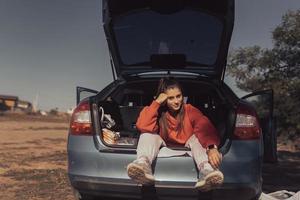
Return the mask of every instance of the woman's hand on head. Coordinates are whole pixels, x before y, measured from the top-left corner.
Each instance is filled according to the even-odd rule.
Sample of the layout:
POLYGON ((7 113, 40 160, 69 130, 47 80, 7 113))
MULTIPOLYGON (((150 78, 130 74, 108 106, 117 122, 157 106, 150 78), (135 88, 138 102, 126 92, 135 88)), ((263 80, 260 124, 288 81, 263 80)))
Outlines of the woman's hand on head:
POLYGON ((160 93, 158 97, 157 97, 155 101, 159 103, 160 104, 161 104, 165 103, 168 97, 167 94, 163 93, 160 93))
POLYGON ((217 149, 211 149, 207 151, 208 159, 209 162, 214 169, 218 169, 220 165, 222 160, 222 156, 221 155, 217 149))

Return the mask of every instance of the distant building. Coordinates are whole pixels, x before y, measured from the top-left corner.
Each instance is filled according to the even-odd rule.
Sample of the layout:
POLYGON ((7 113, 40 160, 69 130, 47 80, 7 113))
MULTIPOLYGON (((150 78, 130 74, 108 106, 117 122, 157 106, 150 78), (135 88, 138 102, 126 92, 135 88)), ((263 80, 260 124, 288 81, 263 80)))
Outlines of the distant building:
POLYGON ((32 112, 32 105, 30 102, 21 100, 16 96, 2 95, 0 95, 0 111, 14 111, 18 110, 26 112, 32 112))
POLYGON ((18 97, 17 96, 1 95, 0 96, 0 111, 14 110, 16 108, 18 100, 18 97))
POLYGON ((31 103, 27 101, 19 100, 17 103, 17 104, 16 108, 22 111, 31 112, 32 112, 33 108, 32 104, 31 103))

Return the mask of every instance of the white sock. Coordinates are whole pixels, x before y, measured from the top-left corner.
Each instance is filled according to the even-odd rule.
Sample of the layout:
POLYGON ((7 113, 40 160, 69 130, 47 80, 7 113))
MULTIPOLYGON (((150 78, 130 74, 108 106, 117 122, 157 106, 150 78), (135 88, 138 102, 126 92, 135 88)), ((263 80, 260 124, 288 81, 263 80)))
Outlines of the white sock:
POLYGON ((210 165, 208 161, 207 161, 200 163, 198 167, 199 171, 204 174, 206 174, 210 172, 214 171, 214 170, 211 165, 210 165))

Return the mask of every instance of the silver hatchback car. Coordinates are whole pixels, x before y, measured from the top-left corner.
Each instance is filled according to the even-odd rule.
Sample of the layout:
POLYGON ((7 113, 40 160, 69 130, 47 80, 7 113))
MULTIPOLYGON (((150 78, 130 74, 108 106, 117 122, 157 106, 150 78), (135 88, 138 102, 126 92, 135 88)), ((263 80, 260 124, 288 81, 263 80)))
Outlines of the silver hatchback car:
MULTIPOLYGON (((102 197, 113 197, 153 199, 257 199, 262 191, 262 178, 261 169, 264 161, 273 162, 277 161, 276 146, 276 137, 273 119, 273 94, 271 90, 258 91, 239 99, 224 82, 227 53, 233 27, 234 17, 234 0, 191 0, 187 1, 181 0, 103 0, 103 24, 110 52, 114 81, 99 92, 85 88, 77 87, 77 106, 71 118, 68 141, 68 174, 71 185, 74 190, 76 198, 84 200, 102 197), (176 77, 184 88, 184 100, 201 110, 212 122, 219 131, 221 138, 219 149, 223 156, 223 161, 220 169, 224 174, 225 179, 223 185, 212 191, 202 193, 193 188, 198 178, 198 171, 192 158, 188 156, 157 158, 153 164, 154 175, 156 179, 155 186, 143 186, 134 182, 127 176, 126 166, 136 158, 136 148, 139 135, 135 125, 139 112, 153 100, 158 81, 162 77, 168 76, 176 77)), ((178 146, 168 146, 174 150, 189 150, 184 147, 178 146)))

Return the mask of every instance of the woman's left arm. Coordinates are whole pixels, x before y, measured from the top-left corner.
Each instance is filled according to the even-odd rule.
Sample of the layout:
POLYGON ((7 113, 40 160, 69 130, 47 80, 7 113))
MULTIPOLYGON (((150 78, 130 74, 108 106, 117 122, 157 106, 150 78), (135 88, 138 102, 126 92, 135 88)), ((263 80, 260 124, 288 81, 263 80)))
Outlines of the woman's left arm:
POLYGON ((217 147, 220 143, 220 137, 215 127, 214 126, 206 116, 202 114, 202 112, 196 108, 192 106, 191 106, 189 110, 189 117, 191 121, 193 128, 194 133, 197 138, 202 146, 207 149, 207 153, 209 162, 212 166, 212 167, 216 169, 219 168, 221 161, 222 158, 220 152, 219 154, 218 148, 214 148, 208 149, 208 147, 211 146, 215 146, 217 147))

